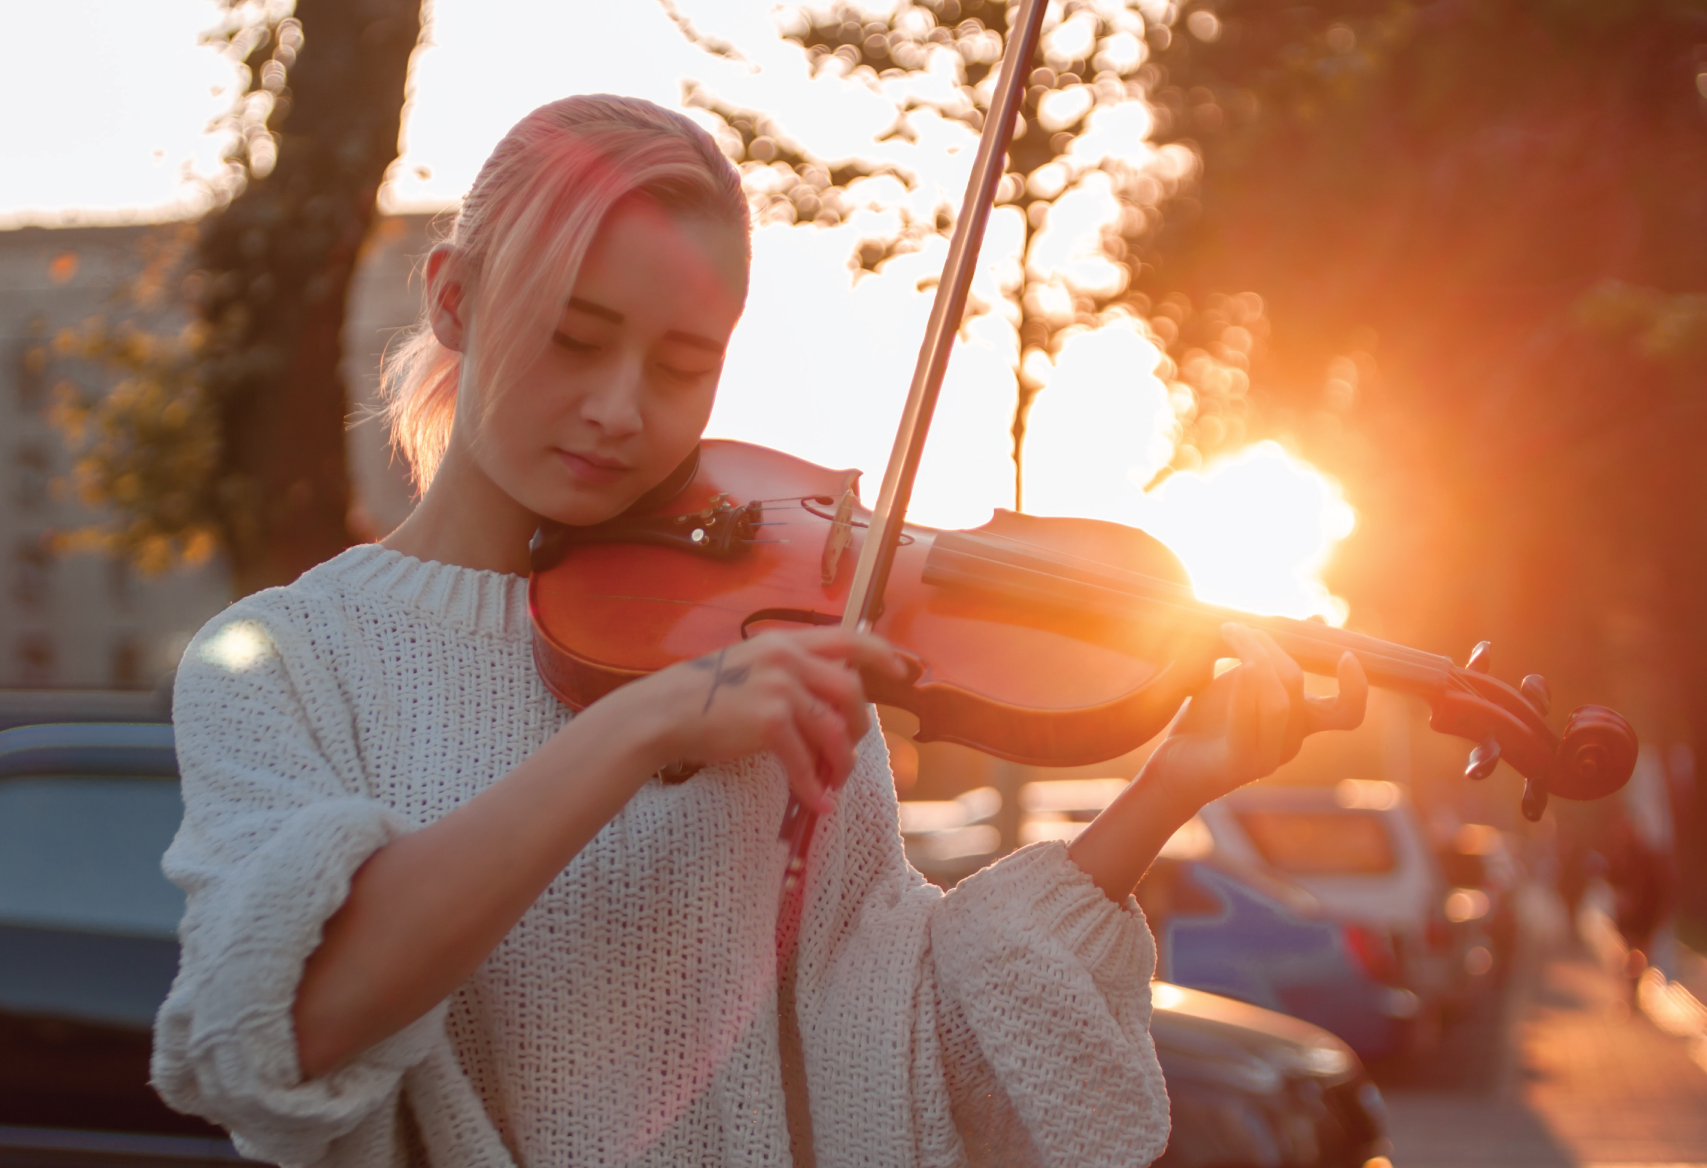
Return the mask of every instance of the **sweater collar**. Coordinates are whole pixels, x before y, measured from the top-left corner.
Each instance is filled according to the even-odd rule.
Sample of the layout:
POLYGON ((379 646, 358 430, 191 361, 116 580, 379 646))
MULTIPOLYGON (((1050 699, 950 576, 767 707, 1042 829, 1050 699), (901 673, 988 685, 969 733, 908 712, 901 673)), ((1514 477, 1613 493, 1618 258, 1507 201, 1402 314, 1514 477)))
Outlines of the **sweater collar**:
POLYGON ((355 546, 310 571, 333 581, 346 593, 380 596, 433 622, 447 624, 471 633, 517 640, 530 636, 526 577, 418 559, 373 543, 355 546))

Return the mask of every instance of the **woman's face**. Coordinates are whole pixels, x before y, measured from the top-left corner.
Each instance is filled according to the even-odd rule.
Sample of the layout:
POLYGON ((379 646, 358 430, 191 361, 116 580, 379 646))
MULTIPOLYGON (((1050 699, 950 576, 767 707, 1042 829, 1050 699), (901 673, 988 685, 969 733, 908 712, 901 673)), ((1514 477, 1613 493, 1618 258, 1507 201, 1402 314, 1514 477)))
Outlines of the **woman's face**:
POLYGON ((707 217, 671 215, 645 199, 630 199, 611 211, 594 239, 546 348, 507 385, 482 387, 492 397, 488 406, 459 400, 455 430, 470 436, 468 452, 490 481, 533 514, 569 524, 595 524, 623 511, 685 459, 698 441, 710 415, 727 345, 743 307, 747 276, 745 241, 738 229, 707 217))

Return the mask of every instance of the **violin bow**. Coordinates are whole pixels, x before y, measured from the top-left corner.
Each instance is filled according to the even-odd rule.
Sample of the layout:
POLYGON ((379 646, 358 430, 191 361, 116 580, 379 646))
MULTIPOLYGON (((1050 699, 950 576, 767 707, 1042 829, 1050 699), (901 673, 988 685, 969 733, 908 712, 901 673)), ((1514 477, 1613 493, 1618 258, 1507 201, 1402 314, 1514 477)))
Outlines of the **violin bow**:
MULTIPOLYGON (((844 628, 868 631, 879 613, 927 435, 941 390, 954 339, 959 330, 995 194, 1006 169, 1006 154, 1012 139, 1025 82, 1039 39, 1048 0, 1020 0, 1016 19, 1010 21, 1006 45, 976 155, 937 290, 903 414, 875 507, 872 511, 841 622, 844 628)), ((784 895, 796 888, 805 872, 805 858, 818 818, 792 797, 783 820, 782 835, 791 844, 784 880, 784 895)))

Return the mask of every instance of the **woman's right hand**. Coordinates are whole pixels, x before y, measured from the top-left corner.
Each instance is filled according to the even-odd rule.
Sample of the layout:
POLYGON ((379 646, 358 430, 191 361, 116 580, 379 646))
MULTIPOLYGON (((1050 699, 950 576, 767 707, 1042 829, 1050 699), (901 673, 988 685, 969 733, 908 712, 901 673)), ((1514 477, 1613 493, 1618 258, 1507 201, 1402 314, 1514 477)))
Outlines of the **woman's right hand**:
POLYGON ((709 765, 769 750, 781 760, 793 792, 807 808, 822 812, 832 807, 832 795, 853 768, 855 746, 870 728, 870 715, 859 670, 905 677, 906 661, 883 638, 837 628, 768 632, 705 656, 679 663, 621 688, 601 701, 623 704, 653 730, 661 765, 682 760, 709 765))
POLYGON ((783 761, 791 787, 806 806, 821 810, 852 768, 854 746, 868 729, 869 715, 858 670, 905 675, 904 659, 878 637, 827 628, 766 634, 625 685, 588 708, 506 776, 431 824, 401 836, 377 850, 353 877, 349 898, 327 923, 320 947, 308 958, 293 1011, 303 1076, 315 1078, 418 1018, 468 978, 551 881, 657 768, 679 759, 713 763, 771 750, 783 761))

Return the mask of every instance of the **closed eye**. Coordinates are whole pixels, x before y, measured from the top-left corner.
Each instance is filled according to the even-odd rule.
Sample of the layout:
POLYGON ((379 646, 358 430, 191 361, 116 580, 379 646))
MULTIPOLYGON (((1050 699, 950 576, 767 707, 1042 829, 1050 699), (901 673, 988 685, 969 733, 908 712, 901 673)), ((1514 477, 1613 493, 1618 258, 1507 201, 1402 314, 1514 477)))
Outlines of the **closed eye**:
POLYGON ((573 352, 592 352, 597 350, 599 346, 593 343, 580 340, 560 330, 553 332, 553 341, 560 346, 573 352))
POLYGON ((701 369, 690 369, 672 365, 667 363, 659 363, 657 367, 664 373, 671 378, 683 381, 692 381, 715 373, 720 368, 720 364, 701 369))

